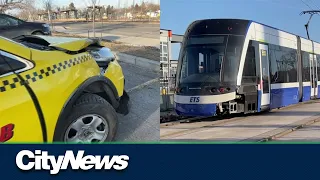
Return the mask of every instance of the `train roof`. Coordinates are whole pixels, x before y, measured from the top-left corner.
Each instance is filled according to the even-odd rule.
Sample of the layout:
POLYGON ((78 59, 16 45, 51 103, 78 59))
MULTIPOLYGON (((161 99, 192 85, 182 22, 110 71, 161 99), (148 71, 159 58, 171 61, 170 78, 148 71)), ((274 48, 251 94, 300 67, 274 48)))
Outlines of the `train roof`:
POLYGON ((307 38, 293 33, 283 30, 267 25, 253 20, 245 19, 228 18, 219 18, 215 19, 205 19, 197 20, 191 23, 188 28, 188 30, 190 26, 191 27, 194 23, 199 22, 214 20, 231 20, 235 21, 244 22, 248 23, 248 28, 251 23, 256 23, 273 29, 287 33, 295 36, 299 36, 299 37, 304 39, 307 40, 314 42, 320 45, 320 42, 319 42, 312 40, 307 39, 307 38))

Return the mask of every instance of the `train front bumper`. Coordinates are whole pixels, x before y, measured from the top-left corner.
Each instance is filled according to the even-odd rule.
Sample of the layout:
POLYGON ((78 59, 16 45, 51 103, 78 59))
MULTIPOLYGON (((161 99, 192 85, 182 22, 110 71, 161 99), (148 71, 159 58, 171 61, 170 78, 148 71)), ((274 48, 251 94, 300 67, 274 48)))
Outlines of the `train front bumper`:
POLYGON ((215 116, 216 114, 217 105, 215 104, 183 104, 175 103, 175 110, 178 115, 183 116, 187 116, 198 117, 196 116, 206 117, 215 116))
POLYGON ((192 96, 176 95, 174 96, 175 108, 177 114, 183 116, 200 116, 204 117, 215 116, 217 111, 217 104, 230 101, 230 100, 234 100, 236 96, 236 92, 231 92, 229 93, 216 95, 192 96))

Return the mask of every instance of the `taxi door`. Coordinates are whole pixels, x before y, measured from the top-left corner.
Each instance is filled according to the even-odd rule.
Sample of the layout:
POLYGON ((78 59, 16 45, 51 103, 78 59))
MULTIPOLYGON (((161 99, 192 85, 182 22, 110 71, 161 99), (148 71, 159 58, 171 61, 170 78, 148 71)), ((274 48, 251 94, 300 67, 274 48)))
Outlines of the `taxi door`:
POLYGON ((43 142, 44 138, 37 110, 32 96, 30 96, 30 89, 28 90, 26 83, 19 77, 19 73, 22 72, 27 71, 33 68, 33 64, 30 62, 24 59, 9 53, 0 50, 0 143, 7 142, 43 142))

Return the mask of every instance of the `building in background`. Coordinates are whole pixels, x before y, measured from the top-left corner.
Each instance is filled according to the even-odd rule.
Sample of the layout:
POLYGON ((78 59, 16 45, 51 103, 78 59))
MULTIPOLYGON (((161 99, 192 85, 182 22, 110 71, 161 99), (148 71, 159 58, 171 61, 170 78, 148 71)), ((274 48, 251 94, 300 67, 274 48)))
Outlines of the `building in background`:
POLYGON ((172 44, 175 43, 182 43, 183 37, 182 35, 177 35, 173 34, 171 30, 161 29, 160 30, 160 77, 161 87, 163 88, 165 87, 166 89, 167 87, 170 92, 174 88, 175 84, 175 80, 177 68, 178 61, 176 60, 172 60, 172 44))
POLYGON ((161 16, 160 15, 160 10, 153 12, 151 11, 147 12, 147 14, 146 15, 153 18, 161 16))
POLYGON ((78 19, 78 10, 76 9, 66 9, 68 10, 64 10, 60 11, 60 18, 63 19, 78 19))
POLYGON ((178 63, 178 60, 170 60, 170 67, 169 65, 170 73, 171 78, 172 76, 176 76, 178 63))

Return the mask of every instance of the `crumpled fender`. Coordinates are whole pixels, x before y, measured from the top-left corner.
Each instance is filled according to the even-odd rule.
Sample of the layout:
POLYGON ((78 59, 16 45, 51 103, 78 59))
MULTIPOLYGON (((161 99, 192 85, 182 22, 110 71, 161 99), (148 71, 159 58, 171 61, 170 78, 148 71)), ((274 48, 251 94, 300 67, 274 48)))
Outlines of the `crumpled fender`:
POLYGON ((100 40, 96 39, 82 38, 76 38, 62 37, 44 36, 37 36, 48 42, 50 47, 53 47, 69 51, 73 51, 74 52, 82 50, 93 44, 100 45, 100 40))
POLYGON ((60 43, 52 44, 49 46, 59 48, 70 51, 79 51, 86 48, 91 45, 96 43, 98 42, 91 39, 78 39, 80 40, 75 40, 73 41, 60 43))

